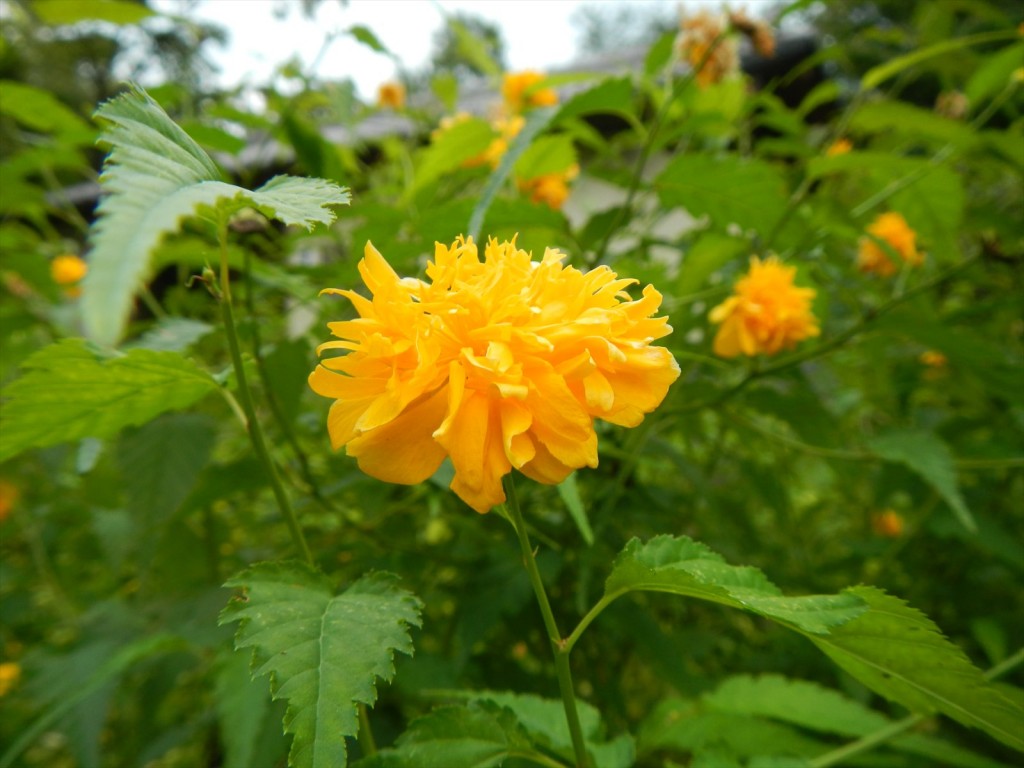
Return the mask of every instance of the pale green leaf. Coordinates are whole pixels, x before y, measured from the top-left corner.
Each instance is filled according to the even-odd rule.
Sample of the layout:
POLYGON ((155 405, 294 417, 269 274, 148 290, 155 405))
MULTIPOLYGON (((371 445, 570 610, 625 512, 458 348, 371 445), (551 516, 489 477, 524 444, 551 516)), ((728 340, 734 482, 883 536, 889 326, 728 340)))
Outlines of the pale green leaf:
POLYGON ((0 462, 30 447, 42 447, 89 437, 110 437, 126 426, 143 424, 163 412, 184 409, 218 387, 213 378, 187 359, 175 353, 136 349, 119 356, 100 358, 81 340, 71 338, 45 348, 26 359, 23 375, 3 390, 5 400, 0 437, 0 462))
POLYGON ((354 25, 347 30, 349 34, 359 42, 368 47, 373 51, 393 57, 391 52, 368 27, 361 25, 354 25))
POLYGON ((1018 43, 1009 46, 991 55, 972 75, 968 81, 964 91, 970 105, 976 105, 1010 85, 1014 70, 1019 69, 1024 61, 1024 43, 1018 43))
POLYGON ((526 151, 540 133, 546 128, 553 118, 557 109, 553 107, 533 109, 525 124, 503 156, 500 163, 490 176, 486 186, 471 214, 467 229, 467 235, 477 239, 485 217, 499 189, 511 173, 517 161, 526 151))
POLYGON ((93 130, 86 122, 60 101, 51 92, 23 83, 3 79, 0 83, 0 114, 6 114, 29 129, 49 133, 73 133, 82 135, 88 141, 93 130))
POLYGON ((606 79, 589 89, 577 94, 568 100, 558 111, 553 120, 557 123, 577 116, 592 114, 623 114, 632 116, 635 90, 629 77, 606 79))
POLYGON ((485 75, 496 76, 500 75, 501 69, 490 53, 484 40, 477 36, 464 24, 456 18, 452 17, 448 19, 449 27, 455 37, 458 52, 460 56, 478 71, 485 75))
POLYGON ((588 546, 592 546, 594 542, 594 535, 586 511, 579 493, 575 473, 571 473, 564 481, 557 486, 559 494, 585 542, 588 546))
POLYGON ((960 648, 946 639, 930 619, 901 600, 872 587, 855 587, 847 591, 866 602, 870 609, 846 624, 835 627, 826 635, 807 634, 808 638, 841 667, 871 689, 915 712, 930 714, 939 711, 965 725, 982 729, 1008 746, 1024 752, 1024 710, 994 687, 968 659, 960 648))
POLYGON ((1012 38, 1017 34, 1016 30, 1001 30, 997 31, 981 33, 964 37, 944 40, 887 61, 869 70, 861 79, 861 89, 866 90, 874 88, 909 68, 941 55, 946 55, 966 47, 1012 38))
POLYGON ((88 337, 103 345, 114 345, 121 339, 131 308, 132 298, 150 267, 150 256, 164 235, 177 229, 183 219, 203 208, 222 206, 224 214, 248 204, 287 224, 313 225, 332 222, 334 215, 329 206, 347 204, 348 192, 324 180, 278 177, 252 192, 219 180, 221 175, 211 159, 143 90, 137 87, 101 106, 95 116, 107 126, 100 140, 111 147, 100 182, 107 194, 100 202, 97 221, 91 232, 90 269, 83 283, 82 314, 88 337))
POLYGON ((677 285, 677 295, 686 296, 707 287, 707 279, 714 273, 730 261, 750 253, 750 246, 746 240, 711 231, 703 234, 684 254, 677 285))
POLYGON ((454 706, 441 707, 412 722, 407 731, 400 736, 393 748, 381 750, 374 756, 361 760, 356 764, 357 768, 498 768, 512 753, 521 756, 530 752, 529 742, 510 712, 502 710, 494 706, 478 705, 472 707, 454 706))
POLYGON ((919 475, 931 485, 947 503, 967 530, 977 532, 977 525, 960 493, 951 451, 936 434, 919 430, 895 430, 875 437, 868 441, 868 446, 877 456, 890 462, 901 463, 919 475))
POLYGON ((524 180, 532 179, 542 175, 557 173, 565 171, 577 163, 577 159, 571 136, 564 134, 559 134, 540 137, 534 141, 518 159, 515 165, 515 172, 517 177, 524 180))
POLYGON ((616 559, 605 586, 605 599, 613 598, 631 591, 657 591, 698 598, 753 612, 809 634, 827 634, 831 628, 849 621, 867 609, 863 601, 847 592, 836 595, 820 595, 787 597, 755 567, 730 565, 719 555, 700 543, 687 538, 662 535, 642 544, 639 539, 632 539, 616 559))
POLYGON ((383 573, 368 574, 337 593, 326 576, 301 563, 264 563, 253 566, 227 582, 226 586, 243 588, 244 596, 231 601, 221 614, 220 623, 240 621, 235 640, 236 649, 253 648, 253 676, 269 675, 272 697, 289 702, 283 727, 294 736, 288 763, 294 768, 339 768, 346 764, 345 737, 358 733, 357 704, 372 705, 376 699, 376 679, 388 681, 394 676, 393 652, 413 653, 409 628, 420 624, 420 602, 410 593, 398 587, 394 576, 383 573))
POLYGON ((125 0, 90 0, 86 2, 79 0, 41 0, 32 4, 32 10, 43 23, 53 25, 67 25, 85 21, 103 21, 119 25, 134 24, 154 15, 154 11, 145 5, 125 0))
POLYGON ((458 168, 465 162, 483 153, 496 136, 495 130, 484 120, 473 118, 457 123, 442 131, 430 145, 419 152, 416 159, 416 168, 413 181, 406 191, 406 197, 410 198, 419 190, 444 175, 458 168))
POLYGON ((177 317, 166 317, 159 321, 141 336, 124 345, 124 349, 141 348, 159 351, 183 352, 188 349, 196 342, 213 331, 214 327, 207 323, 189 318, 177 317))
POLYGON ((723 230, 733 223, 744 231, 755 230, 763 235, 767 234, 778 219, 786 205, 787 193, 782 176, 775 167, 764 162, 731 155, 682 154, 676 157, 654 180, 654 186, 663 205, 667 207, 682 207, 694 217, 708 216, 715 229, 723 230))

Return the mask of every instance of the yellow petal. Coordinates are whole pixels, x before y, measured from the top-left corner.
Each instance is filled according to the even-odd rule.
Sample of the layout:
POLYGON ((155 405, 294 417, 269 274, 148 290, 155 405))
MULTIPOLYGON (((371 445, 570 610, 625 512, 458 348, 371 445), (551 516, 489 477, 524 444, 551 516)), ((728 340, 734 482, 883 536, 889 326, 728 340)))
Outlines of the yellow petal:
POLYGON ((424 481, 434 473, 445 457, 445 450, 431 437, 444 416, 447 394, 445 389, 441 388, 429 396, 411 405, 392 421, 358 436, 348 443, 347 453, 357 458, 361 470, 380 480, 403 484, 414 484, 424 481))

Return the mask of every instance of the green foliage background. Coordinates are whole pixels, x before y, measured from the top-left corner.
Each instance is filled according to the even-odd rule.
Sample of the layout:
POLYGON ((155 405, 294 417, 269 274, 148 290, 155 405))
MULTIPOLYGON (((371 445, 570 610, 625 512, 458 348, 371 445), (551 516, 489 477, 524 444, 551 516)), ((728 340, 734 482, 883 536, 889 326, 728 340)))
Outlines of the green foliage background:
MULTIPOLYGON (((453 19, 435 76, 410 76, 409 132, 335 143, 336 127, 374 126, 381 110, 357 102, 352 88, 282 64, 295 89, 265 92, 266 110, 251 111, 232 93, 203 93, 196 47, 165 41, 181 78, 98 105, 115 91, 98 75, 87 89, 42 79, 31 63, 51 51, 111 62, 110 42, 69 3, 17 2, 0 49, 0 380, 0 663, 18 677, 0 685, 0 766, 337 766, 574 765, 548 643, 514 533, 498 513, 479 517, 448 490, 450 467, 419 487, 384 486, 328 447, 324 403, 305 386, 327 324, 352 310, 317 294, 322 287, 358 287, 357 263, 369 239, 402 275, 418 275, 434 245, 462 234, 511 238, 536 253, 559 246, 580 269, 603 264, 662 290, 682 373, 660 409, 631 431, 598 424, 602 463, 557 487, 517 484, 541 574, 568 642, 588 757, 595 766, 1003 766, 1020 760, 1024 615, 1024 48, 1012 7, 980 2, 791 4, 778 10, 835 36, 793 67, 698 88, 673 58, 674 30, 660 35, 633 72, 558 76, 561 104, 534 112, 498 168, 462 166, 494 137, 485 119, 469 120, 439 142, 428 136, 466 84, 452 74, 500 72, 494 30, 453 19), (753 255, 773 251, 798 268, 800 284, 815 287, 822 336, 778 357, 731 361, 713 357, 708 310, 725 298, 753 255), (902 212, 927 255, 923 267, 886 280, 856 272, 857 241, 876 214, 902 212), (578 165, 581 173, 564 211, 528 201, 512 178, 578 165), (272 479, 244 424, 257 420, 316 565, 302 564, 272 479), (80 299, 53 282, 48 265, 62 253, 84 254, 91 267, 80 299), (271 137, 289 158, 268 169, 246 162, 249 138, 271 137), (110 149, 98 226, 83 190, 110 149), (223 314, 228 277, 241 349, 233 362, 223 314), (939 113, 936 98, 955 91, 965 97, 960 112, 939 113), (32 36, 46 25, 69 34, 60 46, 32 36), (367 705, 377 746, 371 748, 358 705, 367 705), (883 510, 899 515, 900 532, 878 526, 883 510), (844 136, 854 151, 830 157, 826 149, 844 136), (941 352, 945 366, 923 365, 924 351, 941 352)), ((153 12, 142 3, 108 0, 88 12, 121 30, 143 29, 153 12)), ((354 26, 347 34, 388 56, 372 30, 354 26)), ((204 33, 179 19, 181 40, 204 33)))

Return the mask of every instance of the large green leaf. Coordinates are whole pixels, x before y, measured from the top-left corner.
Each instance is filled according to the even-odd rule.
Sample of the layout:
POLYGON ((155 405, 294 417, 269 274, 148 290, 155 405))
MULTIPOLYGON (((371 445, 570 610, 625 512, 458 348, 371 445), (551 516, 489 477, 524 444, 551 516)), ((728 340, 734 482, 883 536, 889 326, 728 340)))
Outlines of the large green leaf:
POLYGON ((98 659, 87 674, 73 680, 65 679, 59 694, 54 696, 43 713, 10 744, 0 758, 0 768, 8 768, 41 735, 53 726, 55 722, 77 705, 106 686, 117 681, 126 671, 137 663, 153 656, 186 649, 187 645, 179 636, 164 633, 136 639, 118 648, 103 659, 98 659))
POLYGON ((3 79, 0 83, 0 114, 5 114, 32 130, 53 133, 69 134, 90 141, 94 131, 87 123, 69 108, 59 101, 53 93, 27 84, 3 79))
POLYGON ((762 161, 746 159, 731 155, 684 154, 675 158, 654 180, 654 186, 663 205, 667 207, 683 207, 694 217, 708 216, 713 226, 720 231, 733 224, 745 231, 753 229, 765 237, 778 219, 786 205, 787 194, 783 178, 776 168, 762 161))
POLYGON ((1024 752, 1024 709, 1005 696, 983 676, 958 647, 946 639, 930 619, 901 600, 872 587, 855 587, 847 591, 865 602, 869 610, 846 624, 833 628, 828 635, 808 635, 809 639, 841 667, 873 690, 915 712, 928 713, 940 712, 965 725, 980 728, 1009 746, 1024 752))
POLYGON ((616 559, 605 586, 605 599, 611 599, 631 591, 657 591, 698 598, 753 612, 809 634, 827 634, 831 628, 852 620, 866 610, 863 600, 847 592, 836 595, 820 595, 787 597, 756 568, 730 565, 719 555, 700 543, 687 538, 662 535, 643 543, 637 538, 632 539, 616 559))
POLYGON ((376 679, 390 680, 394 675, 393 652, 413 653, 409 627, 420 623, 420 602, 410 593, 398 587, 392 575, 380 572, 362 577, 339 594, 326 576, 301 563, 262 563, 252 567, 228 581, 226 586, 244 588, 244 595, 231 601, 221 613, 220 623, 240 621, 235 640, 236 649, 253 648, 253 676, 269 675, 273 699, 287 699, 288 707, 283 727, 294 736, 288 763, 294 768, 336 768, 346 765, 345 737, 358 733, 357 704, 372 705, 376 699, 376 679))
MULTIPOLYGON (((739 676, 726 679, 716 690, 702 697, 702 708, 714 711, 753 716, 784 722, 814 731, 853 738, 864 737, 892 726, 893 720, 838 692, 809 681, 789 679, 779 675, 766 675, 761 677, 739 676)), ((963 768, 1001 768, 1002 764, 930 735, 914 733, 890 738, 885 743, 889 748, 926 757, 941 764, 963 768)))
POLYGON ((617 558, 605 586, 605 603, 631 591, 667 592, 716 602, 760 614, 805 635, 834 661, 869 688, 917 713, 941 712, 966 725, 980 728, 1007 744, 1024 751, 1024 736, 1019 727, 1024 711, 985 679, 958 647, 947 641, 927 617, 878 589, 867 587, 848 588, 838 595, 786 598, 755 568, 731 566, 704 545, 684 537, 659 536, 644 544, 633 538, 617 558))
POLYGON ((197 482, 199 474, 208 461, 215 439, 215 423, 203 414, 166 414, 137 429, 124 434, 120 441, 118 457, 129 510, 145 530, 160 525, 180 506, 197 482))
POLYGON ((888 461, 903 464, 926 480, 944 499, 964 526, 971 532, 977 532, 977 525, 959 491, 952 455, 945 443, 935 434, 920 430, 895 430, 877 436, 868 441, 869 448, 879 457, 888 461))
POLYGON ((408 201, 415 193, 442 176, 457 169, 465 162, 474 158, 484 152, 496 135, 494 128, 484 120, 477 118, 472 118, 455 124, 438 134, 431 144, 419 152, 416 157, 416 168, 412 183, 406 190, 405 196, 408 201))
POLYGON ((88 437, 108 438, 127 426, 142 424, 162 413, 187 407, 218 387, 211 376, 177 353, 136 349, 114 357, 99 358, 81 339, 68 339, 34 353, 24 364, 25 373, 2 392, 5 399, 0 437, 0 462, 28 448, 52 445, 88 437))
POLYGON ((151 253, 164 235, 177 229, 182 219, 195 214, 202 207, 219 207, 223 216, 248 204, 286 224, 310 227, 335 219, 330 206, 348 204, 348 191, 321 179, 276 177, 254 192, 221 181, 217 167, 201 148, 140 88, 135 87, 101 106, 95 116, 106 126, 100 140, 111 147, 100 182, 107 194, 98 207, 99 217, 91 232, 90 270, 83 282, 82 313, 88 337, 101 344, 113 345, 120 341, 130 312, 133 295, 148 271, 151 253))
POLYGON ((894 76, 909 68, 941 55, 947 55, 960 49, 999 40, 1010 39, 1016 35, 1016 30, 1001 30, 944 40, 929 46, 915 50, 905 55, 888 60, 865 73, 861 80, 861 89, 866 90, 877 87, 894 76))
POLYGON ((452 706, 439 708, 413 722, 392 748, 382 750, 372 757, 360 760, 356 768, 498 768, 511 756, 526 756, 532 753, 529 741, 510 712, 491 705, 477 705, 472 707, 452 706))

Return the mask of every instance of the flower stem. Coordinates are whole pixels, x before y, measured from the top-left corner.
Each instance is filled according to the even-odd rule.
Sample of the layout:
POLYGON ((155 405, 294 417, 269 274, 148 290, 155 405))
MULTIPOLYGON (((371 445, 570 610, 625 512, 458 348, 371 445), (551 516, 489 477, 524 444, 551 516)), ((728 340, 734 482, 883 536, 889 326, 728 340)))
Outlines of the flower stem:
POLYGON ((510 520, 517 534, 522 551, 524 563, 540 609, 546 630, 552 646, 558 682, 573 746, 577 768, 589 768, 589 760, 577 710, 569 662, 569 648, 559 632, 543 583, 520 509, 511 474, 503 477, 503 485, 508 501, 506 505, 510 520))
POLYGON ((297 520, 295 513, 285 492, 275 465, 268 451, 260 424, 256 417, 254 402, 246 378, 232 306, 230 287, 227 244, 227 217, 221 216, 218 221, 218 237, 220 248, 220 270, 221 310, 230 353, 238 386, 238 394, 246 419, 246 427, 256 455, 265 468, 276 500, 288 527, 295 545, 308 564, 313 565, 314 561, 297 520))

